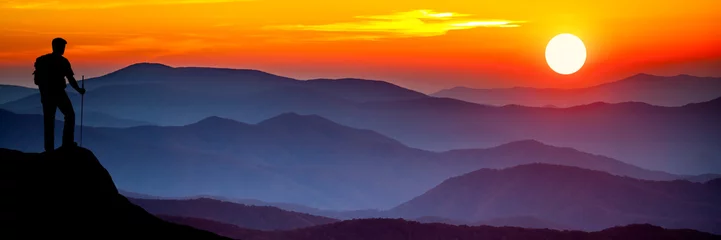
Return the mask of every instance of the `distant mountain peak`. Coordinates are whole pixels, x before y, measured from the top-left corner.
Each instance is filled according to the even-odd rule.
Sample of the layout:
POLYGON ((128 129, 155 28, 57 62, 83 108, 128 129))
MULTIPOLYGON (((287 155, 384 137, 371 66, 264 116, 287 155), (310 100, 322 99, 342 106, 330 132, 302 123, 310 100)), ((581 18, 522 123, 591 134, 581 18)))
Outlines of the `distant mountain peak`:
POLYGON ((104 76, 123 76, 127 74, 135 75, 136 74, 140 74, 160 72, 163 73, 174 68, 163 64, 157 63, 150 63, 144 62, 142 63, 135 63, 110 73, 104 76))
MULTIPOLYGON (((615 82, 648 82, 650 83, 657 82, 661 80, 665 80, 674 79, 678 80, 693 79, 701 78, 702 77, 686 74, 680 74, 672 76, 668 76, 656 75, 645 73, 639 73, 615 82)), ((615 83, 611 82, 607 84, 615 83)), ((600 84, 603 85, 605 84, 600 84)))
POLYGON ((483 90, 485 89, 476 88, 461 86, 455 86, 455 87, 444 89, 430 95, 433 95, 445 92, 455 92, 474 91, 483 90))
POLYGON ((274 117, 264 120, 257 125, 286 126, 290 124, 296 125, 300 124, 305 125, 313 124, 311 125, 332 125, 334 126, 339 124, 315 114, 307 115, 301 115, 292 111, 287 113, 283 113, 274 117))
POLYGON ((605 102, 598 101, 590 103, 574 106, 565 109, 591 109, 605 107, 609 107, 624 108, 628 109, 633 108, 639 108, 660 107, 664 106, 655 106, 651 104, 643 102, 635 101, 628 101, 616 103, 611 103, 605 102))
POLYGON ((355 83, 370 84, 389 85, 398 86, 394 84, 389 82, 378 80, 367 79, 353 78, 339 78, 335 79, 327 78, 321 78, 317 79, 310 79, 305 81, 310 82, 346 82, 355 83))
POLYGON ((220 117, 216 116, 212 116, 203 119, 195 123, 188 125, 191 126, 205 126, 222 129, 226 128, 230 128, 234 126, 246 126, 249 124, 244 123, 234 120, 220 117))
POLYGON ((122 69, 169 69, 174 67, 159 63, 143 62, 139 63, 132 64, 122 69))
POLYGON ((679 74, 675 76, 678 77, 697 77, 692 75, 686 74, 679 74))
POLYGON ((374 101, 380 101, 403 100, 429 97, 425 94, 399 86, 393 83, 377 80, 373 80, 353 78, 342 78, 340 79, 314 79, 303 81, 303 83, 316 89, 332 92, 344 98, 359 102, 374 101))
POLYGON ((523 139, 525 140, 520 140, 511 142, 501 145, 502 146, 517 146, 515 145, 522 146, 551 146, 534 139, 523 139))
POLYGON ((142 71, 165 70, 171 69, 184 70, 209 70, 219 72, 244 73, 242 74, 270 75, 276 76, 270 73, 259 70, 253 69, 242 69, 230 68, 208 67, 173 67, 160 63, 144 62, 132 64, 117 71, 142 71))
POLYGON ((198 122, 199 123, 231 123, 235 124, 236 123, 240 123, 240 122, 230 119, 217 116, 211 116, 206 118, 205 118, 198 122))
POLYGON ((559 164, 543 163, 531 163, 527 164, 519 165, 503 169, 500 170, 503 171, 508 170, 537 169, 556 169, 563 170, 578 171, 595 172, 602 173, 606 174, 610 176, 611 174, 601 171, 593 170, 585 168, 580 167, 563 165, 559 164))
POLYGON ((513 151, 520 150, 543 149, 561 149, 561 147, 552 146, 534 139, 524 139, 526 140, 521 140, 510 142, 504 144, 498 145, 500 146, 489 148, 492 149, 508 149, 513 151))
POLYGON ((457 86, 447 89, 443 89, 446 90, 451 90, 449 91, 458 90, 479 90, 476 88, 474 88, 462 86, 457 86))
POLYGON ((597 85, 595 87, 607 87, 614 86, 620 84, 627 83, 648 82, 656 81, 657 80, 661 78, 660 76, 653 75, 646 73, 639 73, 623 78, 619 80, 613 81, 608 82, 597 85))
POLYGON ((598 85, 601 86, 615 83, 634 82, 646 82, 651 83, 668 78, 668 77, 665 76, 655 75, 647 73, 639 73, 635 74, 617 81, 610 82, 603 84, 598 85))
POLYGON ((658 77, 658 76, 646 73, 637 73, 626 79, 638 79, 645 78, 658 77))
POLYGON ((520 173, 534 173, 528 176, 537 176, 538 173, 547 172, 552 172, 565 173, 561 175, 574 175, 570 173, 589 175, 604 176, 612 177, 615 175, 602 171, 594 170, 580 167, 557 164, 536 162, 537 163, 530 163, 499 169, 494 169, 484 168, 462 175, 450 178, 451 179, 474 179, 478 176, 482 176, 490 172, 497 173, 502 173, 504 174, 513 172, 520 173))
MULTIPOLYGON (((276 77, 287 78, 285 77, 279 76, 271 73, 260 70, 254 69, 232 68, 209 67, 178 67, 174 69, 177 69, 195 71, 211 71, 215 73, 223 73, 240 74, 254 76, 271 76, 276 77)), ((292 80, 296 81, 295 79, 292 80)))

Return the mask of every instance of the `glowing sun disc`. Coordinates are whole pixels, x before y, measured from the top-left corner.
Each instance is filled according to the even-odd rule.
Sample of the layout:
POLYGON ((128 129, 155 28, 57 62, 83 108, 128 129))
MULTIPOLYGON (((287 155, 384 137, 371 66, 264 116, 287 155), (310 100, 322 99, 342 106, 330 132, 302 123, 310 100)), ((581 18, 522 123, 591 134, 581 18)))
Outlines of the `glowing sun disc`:
POLYGON ((586 58, 586 49, 584 44, 581 39, 571 34, 565 33, 556 36, 550 40, 546 48, 545 55, 546 60, 551 69, 557 73, 565 75, 575 73, 584 65, 586 58))

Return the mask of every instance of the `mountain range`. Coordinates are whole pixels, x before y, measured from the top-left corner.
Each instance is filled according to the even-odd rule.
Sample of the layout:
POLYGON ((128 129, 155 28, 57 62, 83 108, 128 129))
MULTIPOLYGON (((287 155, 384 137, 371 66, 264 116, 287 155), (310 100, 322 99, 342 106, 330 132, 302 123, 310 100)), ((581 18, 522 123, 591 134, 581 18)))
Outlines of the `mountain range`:
MULTIPOLYGON (((85 112, 103 114, 114 121, 99 120, 86 122, 89 126, 124 127, 153 124, 178 126, 192 124, 213 115, 248 123, 257 123, 284 113, 293 112, 305 115, 317 115, 346 126, 376 131, 411 147, 434 151, 461 149, 488 148, 519 140, 534 139, 548 144, 571 147, 581 151, 606 156, 648 169, 690 175, 721 173, 721 148, 717 148, 721 126, 721 98, 677 107, 655 106, 640 102, 606 103, 597 102, 566 108, 546 108, 511 105, 500 107, 483 105, 447 98, 432 97, 385 82, 353 79, 321 80, 302 81, 252 70, 201 68, 173 68, 162 64, 134 64, 104 76, 87 80, 86 86, 89 90, 85 97, 85 112)), ((4 109, 19 113, 36 113, 40 103, 38 95, 33 95, 0 105, 4 109)), ((80 105, 77 95, 71 94, 76 108, 80 105)))
MULTIPOLYGON (((500 168, 536 162, 571 165, 645 179, 660 180, 684 179, 692 177, 647 170, 606 157, 593 155, 567 148, 554 147, 535 141, 522 141, 505 144, 494 148, 443 152, 433 152, 412 148, 373 131, 347 127, 318 116, 287 113, 253 125, 216 117, 211 117, 187 126, 146 126, 126 128, 105 128, 85 127, 84 132, 84 146, 92 148, 115 178, 116 184, 126 190, 167 197, 183 197, 199 195, 218 196, 233 198, 253 198, 268 202, 289 202, 316 208, 345 210, 389 208, 420 194, 448 178, 483 168, 500 168), (242 182, 243 188, 236 187, 242 182)), ((7 124, 0 125, 0 146, 25 151, 42 151, 42 118, 38 115, 22 115, 0 110, 0 116, 7 124)), ((56 138, 59 143, 62 129, 56 129, 56 138)))
POLYGON ((692 103, 706 102, 721 97, 721 78, 705 77, 699 77, 687 75, 667 76, 657 76, 646 74, 638 74, 620 80, 591 87, 570 89, 536 88, 521 87, 490 89, 477 89, 462 87, 457 87, 444 90, 431 94, 431 96, 452 98, 475 103, 499 106, 510 105, 517 105, 537 107, 569 107, 590 104, 597 102, 615 103, 630 102, 642 102, 659 106, 681 106, 692 103))
MULTIPOLYGON (((575 166, 643 179, 660 180, 686 179, 694 177, 644 169, 611 158, 589 154, 569 148, 554 147, 532 140, 512 142, 492 148, 435 152, 412 148, 371 130, 354 129, 315 115, 302 115, 286 113, 256 124, 248 124, 217 117, 210 117, 199 122, 184 126, 146 126, 126 128, 105 128, 85 127, 84 132, 84 146, 94 149, 122 189, 154 195, 177 198, 197 195, 220 196, 237 199, 251 198, 269 202, 284 202, 300 204, 315 208, 340 210, 381 209, 392 207, 420 194, 448 178, 483 168, 502 168, 537 162, 575 166), (242 182, 243 188, 236 187, 242 182)), ((0 146, 25 151, 42 151, 42 118, 38 115, 16 114, 0 110, 0 116, 7 124, 0 125, 0 146)), ((61 129, 56 129, 56 142, 60 142, 61 129)))
MULTIPOLYGON (((199 225, 201 229, 205 229, 219 234, 233 229, 243 231, 259 230, 263 231, 276 230, 290 230, 327 224, 340 221, 335 219, 307 214, 302 212, 286 211, 279 208, 262 205, 248 205, 217 200, 210 198, 166 199, 141 199, 127 198, 134 204, 163 219, 194 226, 199 225), (206 229, 206 226, 213 229, 206 229)), ((508 226, 525 228, 569 230, 574 228, 529 216, 498 218, 482 221, 472 222, 427 216, 411 220, 423 223, 442 223, 454 225, 484 226, 493 226, 504 227, 508 226)), ((392 216, 386 212, 377 211, 371 212, 367 211, 364 216, 352 211, 326 211, 325 213, 335 214, 349 217, 345 220, 377 218, 397 218, 401 216, 392 216)))
MULTIPOLYGON (((119 190, 122 195, 127 197, 132 202, 159 217, 171 221, 175 221, 180 223, 187 222, 191 225, 206 226, 217 229, 212 231, 218 233, 233 229, 238 229, 242 231, 253 230, 287 230, 319 225, 339 221, 331 217, 336 217, 341 220, 363 219, 383 217, 387 218, 400 217, 391 215, 387 211, 369 210, 347 211, 323 210, 295 204, 283 203, 269 203, 258 200, 248 199, 228 200, 224 197, 210 196, 195 196, 180 198, 168 198, 135 193, 119 190)), ((425 216, 411 220, 423 223, 442 223, 454 225, 462 225, 477 226, 482 225, 503 227, 507 226, 527 228, 569 230, 574 228, 530 216, 524 216, 501 218, 473 222, 430 216, 425 216)))
MULTIPOLYGON (((244 239, 446 239, 501 238, 505 239, 710 238, 718 237, 688 229, 721 234, 721 177, 721 138, 721 103, 719 79, 686 76, 662 77, 643 74, 595 87, 571 90, 545 89, 449 90, 431 96, 381 81, 357 79, 326 79, 298 80, 254 70, 186 67, 178 68, 143 62, 85 82, 88 91, 84 108, 83 147, 63 147, 56 151, 36 154, 3 149, 10 148, 28 152, 41 151, 43 130, 40 101, 36 89, 0 85, 0 154, 3 164, 0 186, 8 199, 1 222, 23 234, 50 232, 60 235, 77 235, 80 226, 132 238, 168 238, 189 237, 221 239, 219 235, 244 239), (22 230, 32 225, 45 231, 22 230), (81 220, 64 220, 71 215, 81 220)), ((56 121, 56 143, 60 143, 62 122, 56 121)), ((69 92, 77 112, 80 96, 69 92)))
MULTIPOLYGON (((341 220, 346 220, 360 218, 367 218, 380 216, 380 210, 370 209, 345 211, 343 210, 333 210, 316 208, 294 203, 282 202, 267 202, 256 199, 244 198, 233 198, 222 196, 201 195, 181 197, 164 197, 126 191, 124 190, 119 190, 120 194, 132 200, 134 199, 161 200, 190 200, 207 199, 214 200, 225 203, 231 203, 249 206, 274 207, 275 208, 291 212, 303 213, 312 215, 341 220)), ((157 214, 160 216, 164 214, 157 214)), ((189 216, 181 215, 185 217, 189 216)))
POLYGON ((38 90, 36 89, 24 87, 11 85, 6 85, 0 84, 0 105, 5 103, 10 102, 38 93, 38 90))
POLYGON ((721 98, 707 102, 687 105, 682 107, 661 107, 640 103, 624 103, 614 104, 598 103, 568 108, 535 108, 516 106, 495 107, 483 106, 451 99, 428 98, 417 100, 366 103, 373 110, 357 116, 372 116, 373 120, 369 119, 365 122, 345 123, 342 118, 338 123, 375 130, 413 147, 434 150, 445 150, 488 147, 523 139, 534 139, 548 144, 566 146, 590 153, 604 155, 645 168, 683 174, 718 173, 721 168, 721 148, 717 148, 721 129, 721 98))
MULTIPOLYGON (((88 227, 115 236, 138 237, 194 237, 206 239, 220 239, 217 235, 183 226, 189 224, 222 232, 229 237, 245 239, 395 239, 402 235, 414 239, 449 237, 456 239, 469 239, 482 233, 508 237, 559 238, 600 237, 595 233, 529 229, 456 226, 441 224, 424 224, 395 219, 372 219, 341 221, 285 211, 270 207, 253 207, 208 199, 186 200, 129 200, 118 193, 113 178, 91 151, 77 147, 63 147, 54 152, 33 154, 4 149, 0 149, 3 165, 0 182, 8 203, 2 212, 11 232, 3 234, 21 233, 28 237, 36 237, 45 232, 24 231, 30 227, 43 227, 55 236, 77 235, 83 233, 76 226, 88 227), (307 221, 321 224, 298 229, 281 231, 252 230, 215 220, 198 218, 202 216, 263 228, 277 225, 292 228, 307 221), (136 204, 156 212, 162 219, 184 222, 179 225, 163 221, 151 215, 136 204), (59 220, 72 214, 76 220, 59 220), (194 216, 172 216, 168 213, 194 216)), ((718 236, 690 230, 668 230, 654 226, 627 224, 623 222, 647 222, 676 226, 666 228, 691 228, 718 233, 719 209, 717 203, 721 198, 721 178, 704 183, 692 183, 684 180, 659 182, 616 176, 607 173, 573 167, 543 164, 530 164, 499 170, 483 169, 449 179, 426 193, 383 213, 401 216, 422 215, 444 217, 450 215, 462 220, 491 217, 504 218, 500 215, 521 213, 539 216, 576 227, 594 228, 606 224, 627 226, 605 229, 601 233, 611 231, 618 238, 678 237, 698 239, 711 239, 718 236)))
POLYGON ((704 183, 694 183, 680 180, 674 181, 652 181, 616 176, 604 172, 567 166, 543 164, 529 164, 503 169, 483 169, 449 179, 421 195, 386 212, 390 216, 409 218, 429 216, 473 222, 491 219, 525 216, 546 220, 576 229, 588 231, 597 231, 616 225, 647 223, 668 228, 690 228, 708 232, 721 233, 721 206, 717 203, 721 201, 721 178, 704 183))
MULTIPOLYGON (((87 79, 85 85, 89 92, 85 97, 85 109, 92 112, 102 112, 108 115, 149 122, 161 125, 183 125, 193 123, 210 116, 224 116, 247 122, 257 122, 283 112, 313 112, 325 109, 336 110, 357 102, 405 100, 426 97, 426 95, 385 82, 355 79, 339 79, 335 80, 323 79, 302 81, 254 70, 185 67, 177 68, 151 63, 142 63, 132 65, 100 77, 87 79)), ((40 106, 39 94, 35 94, 5 105, 1 107, 21 114, 40 106)), ((79 106, 80 99, 77 94, 72 94, 71 99, 75 106, 79 106)))

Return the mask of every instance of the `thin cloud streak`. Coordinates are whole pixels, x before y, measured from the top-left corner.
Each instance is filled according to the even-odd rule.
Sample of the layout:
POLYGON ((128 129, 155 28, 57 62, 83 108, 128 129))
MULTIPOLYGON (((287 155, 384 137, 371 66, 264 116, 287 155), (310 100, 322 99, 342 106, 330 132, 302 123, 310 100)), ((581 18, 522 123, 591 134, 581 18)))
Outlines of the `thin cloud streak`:
POLYGON ((469 14, 465 14, 450 12, 435 12, 431 10, 415 10, 413 11, 401 12, 388 15, 368 16, 356 16, 359 21, 312 25, 291 25, 269 26, 264 29, 271 30, 302 31, 333 32, 342 33, 348 36, 341 38, 335 37, 329 38, 324 39, 330 41, 341 39, 361 39, 375 40, 383 38, 424 37, 443 35, 452 30, 460 30, 484 27, 497 27, 501 28, 516 27, 520 27, 524 21, 518 21, 490 19, 482 19, 474 18, 469 14), (355 35, 362 36, 356 38, 355 35))

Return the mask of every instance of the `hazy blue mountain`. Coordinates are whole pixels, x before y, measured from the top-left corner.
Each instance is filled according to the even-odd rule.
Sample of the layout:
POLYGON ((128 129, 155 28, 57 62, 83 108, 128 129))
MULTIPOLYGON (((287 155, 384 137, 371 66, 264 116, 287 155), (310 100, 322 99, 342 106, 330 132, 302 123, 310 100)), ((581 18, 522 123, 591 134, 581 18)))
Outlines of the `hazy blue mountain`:
POLYGON ((275 207, 283 210, 308 214, 344 220, 360 218, 369 218, 382 216, 382 211, 373 209, 359 210, 335 210, 321 209, 293 203, 281 202, 268 202, 255 199, 243 198, 234 198, 219 196, 201 195, 182 197, 163 197, 137 193, 127 191, 119 190, 121 194, 129 198, 163 200, 189 200, 205 198, 206 199, 212 199, 221 201, 253 206, 264 206, 275 207))
MULTIPOLYGON (((181 197, 165 197, 139 193, 123 190, 119 190, 120 194, 129 198, 138 199, 163 200, 182 200, 205 199, 210 199, 252 206, 264 206, 275 207, 283 210, 327 217, 331 218, 346 219, 346 217, 338 218, 344 214, 349 214, 355 211, 343 211, 323 210, 306 206, 299 204, 280 202, 267 202, 255 199, 244 198, 233 198, 220 196, 200 195, 181 197)), ((372 212, 376 213, 379 211, 374 211, 372 212)))
MULTIPOLYGON (((120 118, 100 112, 92 111, 83 111, 83 126, 110 127, 116 127, 120 128, 147 125, 153 125, 148 122, 129 119, 120 118)), ((42 107, 40 106, 30 109, 5 109, 20 114, 42 114, 42 107)), ((76 116, 76 124, 80 126, 80 117, 81 113, 80 106, 73 106, 76 116)), ((61 121, 65 118, 60 110, 56 110, 56 119, 61 121)), ((77 97, 70 95, 74 98, 77 97)))
POLYGON ((190 199, 207 198, 247 205, 258 206, 267 206, 274 207, 288 211, 303 213, 330 218, 345 220, 361 218, 370 218, 383 216, 382 211, 374 209, 352 210, 333 210, 310 207, 300 204, 281 202, 268 202, 255 199, 240 199, 217 196, 200 195, 200 196, 183 197, 178 199, 190 199))
POLYGON ((265 206, 253 206, 221 201, 207 198, 183 200, 132 199, 131 197, 130 201, 155 215, 164 215, 197 218, 206 219, 234 225, 247 229, 264 230, 287 230, 307 227, 331 223, 339 220, 302 213, 288 211, 273 207, 265 206))
MULTIPOLYGON (((411 148, 373 131, 356 129, 337 124, 319 116, 290 114, 280 115, 257 124, 247 124, 217 117, 211 117, 199 122, 185 126, 144 126, 128 128, 108 128, 86 127, 84 131, 84 145, 94 150, 114 177, 117 185, 122 189, 169 198, 178 198, 199 195, 225 197, 231 199, 257 199, 265 202, 302 204, 313 208, 343 210, 390 208, 422 193, 448 178, 486 167, 497 168, 536 162, 556 163, 608 171, 614 174, 657 180, 689 178, 646 170, 605 157, 587 154, 566 148, 559 148, 532 141, 524 141, 481 150, 467 150, 438 153, 411 148)), ((0 147, 40 152, 42 145, 42 122, 40 115, 20 115, 0 110, 0 118, 5 124, 0 125, 0 147)), ((357 216, 373 216, 375 211, 340 212, 319 210, 310 213, 337 218, 347 218, 357 216)), ((56 143, 60 143, 61 127, 56 132, 56 143)))
POLYGON ((31 95, 37 93, 38 91, 37 89, 18 86, 0 84, 0 105, 5 103, 14 101, 31 95))
POLYGON ((536 108, 516 106, 495 107, 479 105, 451 99, 428 98, 415 100, 367 103, 355 118, 328 118, 349 126, 371 129, 396 139, 412 147, 433 150, 447 150, 469 148, 484 148, 524 139, 534 139, 548 144, 571 147, 581 151, 611 157, 643 168, 683 174, 721 173, 721 123, 721 97, 712 101, 676 107, 660 107, 634 102, 614 104, 598 103, 568 108, 536 108))
MULTIPOLYGON (((371 131, 348 128, 316 116, 301 116, 294 114, 285 114, 255 125, 251 125, 213 116, 197 123, 180 127, 167 127, 145 126, 121 129, 88 127, 84 129, 85 146, 94 150, 114 177, 119 188, 166 197, 182 197, 196 195, 222 196, 236 198, 254 198, 269 202, 293 202, 315 207, 343 209, 390 207, 424 191, 454 173, 449 169, 434 171, 433 176, 427 176, 429 169, 435 169, 442 164, 430 158, 428 152, 408 148, 394 140, 371 131), (408 168, 409 164, 418 168, 408 168)), ((0 125, 0 146, 28 151, 40 151, 42 143, 42 121, 39 115, 19 115, 0 111, 0 118, 9 124, 0 125)), ((59 143, 61 128, 55 133, 59 143)))
POLYGON ((213 199, 247 205, 258 206, 267 206, 274 207, 288 211, 303 213, 337 219, 344 220, 360 218, 368 218, 381 216, 381 211, 373 209, 357 210, 332 210, 309 207, 301 204, 282 202, 267 202, 255 199, 240 199, 217 196, 208 196, 202 195, 198 196, 184 197, 180 199, 191 199, 206 198, 213 199))
MULTIPOLYGON (((254 70, 199 68, 174 68, 158 64, 136 64, 101 77, 88 80, 86 87, 92 89, 86 96, 86 111, 98 112, 121 118, 161 125, 185 125, 197 122, 210 116, 218 116, 248 123, 257 123, 286 112, 294 112, 305 115, 315 114, 350 127, 374 130, 414 148, 436 151, 459 149, 487 148, 518 140, 531 139, 554 145, 571 147, 582 151, 611 157, 644 168, 680 174, 692 174, 721 173, 721 150, 718 146, 721 133, 721 98, 706 102, 675 107, 660 107, 638 102, 628 102, 613 104, 596 102, 568 108, 541 108, 512 105, 501 107, 486 106, 448 98, 419 97, 419 93, 386 83, 351 79, 299 81, 254 70)), ((40 104, 37 95, 0 105, 0 107, 14 111, 36 107, 40 104)), ((648 76, 641 75, 622 81, 624 85, 634 86, 648 76)))
POLYGON ((566 107, 589 104, 597 102, 615 103, 628 102, 643 102, 660 106, 681 106, 686 104, 709 101, 716 98, 721 97, 721 78, 699 77, 687 75, 668 76, 657 76, 645 74, 638 74, 624 79, 591 87, 574 89, 532 88, 524 87, 485 89, 478 89, 459 87, 444 90, 431 94, 432 96, 453 98, 465 101, 498 106, 509 105, 516 105, 542 107, 547 106, 566 107))
POLYGON ((342 97, 349 100, 357 102, 378 101, 388 101, 408 99, 426 98, 427 96, 424 94, 397 86, 387 82, 374 80, 343 78, 345 79, 318 79, 308 80, 303 83, 309 87, 315 90, 342 97))
POLYGON ((118 189, 118 193, 121 195, 122 195, 129 199, 172 199, 174 198, 169 198, 157 196, 146 194, 139 193, 118 189))
MULTIPOLYGON (((645 169, 632 165, 604 156, 591 154, 579 151, 575 149, 566 147, 553 147, 534 140, 526 140, 524 141, 517 141, 491 148, 481 149, 454 150, 441 153, 444 159, 449 159, 454 164, 467 165, 476 164, 485 168, 504 168, 532 163, 544 163, 579 167, 607 172, 622 176, 628 176, 636 178, 651 180, 675 180, 685 177, 660 171, 653 171, 645 169)), ((697 178, 703 180, 707 179, 700 176, 688 176, 684 178, 691 180, 697 178)))
MULTIPOLYGON (((323 79, 303 81, 271 74, 256 70, 186 67, 175 68, 160 64, 150 63, 135 64, 103 76, 86 80, 86 87, 89 91, 85 100, 86 110, 106 113, 113 116, 139 120, 162 125, 183 125, 193 123, 210 116, 220 116, 233 118, 245 122, 257 122, 284 112, 294 112, 310 114, 326 111, 341 112, 348 106, 356 102, 399 100, 429 97, 421 93, 396 86, 386 82, 355 79, 323 79)), ((34 95, 0 106, 17 112, 39 106, 39 95, 34 95)), ((79 106, 79 99, 72 99, 75 106, 79 106)))
POLYGON ((612 175, 604 172, 566 166, 542 164, 530 164, 499 170, 483 169, 449 179, 423 194, 390 210, 388 214, 410 218, 430 216, 467 221, 524 216, 529 216, 550 221, 577 229, 598 230, 614 226, 638 223, 648 223, 669 228, 688 228, 717 233, 721 232, 721 204, 721 189, 709 183, 694 183, 686 181, 650 181, 612 175))

